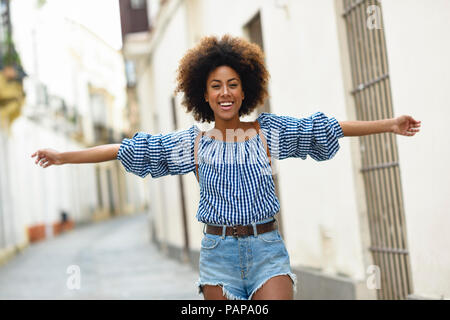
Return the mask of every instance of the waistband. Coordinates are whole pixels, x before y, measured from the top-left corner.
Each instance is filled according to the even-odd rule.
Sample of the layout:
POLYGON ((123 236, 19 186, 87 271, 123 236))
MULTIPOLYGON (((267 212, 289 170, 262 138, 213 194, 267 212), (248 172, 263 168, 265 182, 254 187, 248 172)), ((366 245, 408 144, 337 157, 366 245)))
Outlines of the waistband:
POLYGON ((257 223, 253 223, 249 225, 221 226, 204 225, 203 232, 204 234, 221 235, 223 239, 226 236, 240 237, 257 236, 257 235, 273 231, 278 229, 278 225, 275 219, 272 219, 272 221, 257 223))
MULTIPOLYGON (((275 219, 274 217, 270 217, 265 219, 255 222, 257 223, 253 222, 248 225, 253 225, 253 223, 258 224, 256 225, 261 224, 262 224, 276 220, 275 219)), ((206 225, 217 226, 221 227, 225 225, 221 224, 218 224, 204 223, 206 225)))

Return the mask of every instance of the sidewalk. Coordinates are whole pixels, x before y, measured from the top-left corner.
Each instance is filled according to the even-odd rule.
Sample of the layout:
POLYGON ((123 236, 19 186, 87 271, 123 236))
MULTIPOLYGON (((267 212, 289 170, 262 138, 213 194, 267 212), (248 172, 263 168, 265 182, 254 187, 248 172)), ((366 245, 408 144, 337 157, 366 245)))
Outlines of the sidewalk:
POLYGON ((147 217, 142 213, 141 215, 122 217, 99 223, 81 227, 55 238, 31 245, 0 269, 0 299, 195 299, 203 299, 198 293, 195 284, 199 273, 190 266, 168 258, 161 254, 149 239, 147 217))

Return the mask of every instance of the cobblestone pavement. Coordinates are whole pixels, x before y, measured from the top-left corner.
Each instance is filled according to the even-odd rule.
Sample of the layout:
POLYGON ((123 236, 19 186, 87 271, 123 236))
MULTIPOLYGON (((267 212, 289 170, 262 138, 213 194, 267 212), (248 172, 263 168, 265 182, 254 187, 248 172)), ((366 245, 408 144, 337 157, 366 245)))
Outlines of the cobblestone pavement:
POLYGON ((79 227, 69 232, 30 246, 0 268, 0 299, 174 299, 178 300, 191 299, 202 299, 194 285, 198 278, 198 272, 189 265, 166 257, 150 242, 148 222, 145 214, 121 217, 98 223, 79 227))

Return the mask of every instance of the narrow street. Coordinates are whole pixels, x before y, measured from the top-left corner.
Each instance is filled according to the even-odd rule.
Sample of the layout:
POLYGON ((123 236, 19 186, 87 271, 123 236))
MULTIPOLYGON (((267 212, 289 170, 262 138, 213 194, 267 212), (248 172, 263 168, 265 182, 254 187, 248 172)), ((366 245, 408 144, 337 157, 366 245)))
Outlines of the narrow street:
POLYGON ((195 299, 203 299, 198 293, 195 284, 199 273, 189 265, 168 258, 160 253, 156 247, 150 243, 147 218, 145 214, 122 217, 99 223, 79 227, 67 233, 45 241, 31 245, 21 253, 0 268, 0 299, 195 299))

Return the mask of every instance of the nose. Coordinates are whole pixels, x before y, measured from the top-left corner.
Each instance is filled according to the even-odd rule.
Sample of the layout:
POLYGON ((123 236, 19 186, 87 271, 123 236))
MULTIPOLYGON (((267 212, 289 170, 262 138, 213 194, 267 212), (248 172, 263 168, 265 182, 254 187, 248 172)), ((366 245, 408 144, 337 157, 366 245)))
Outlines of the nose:
POLYGON ((223 86, 223 90, 222 94, 225 95, 229 93, 229 90, 227 86, 225 86, 227 85, 223 86))

